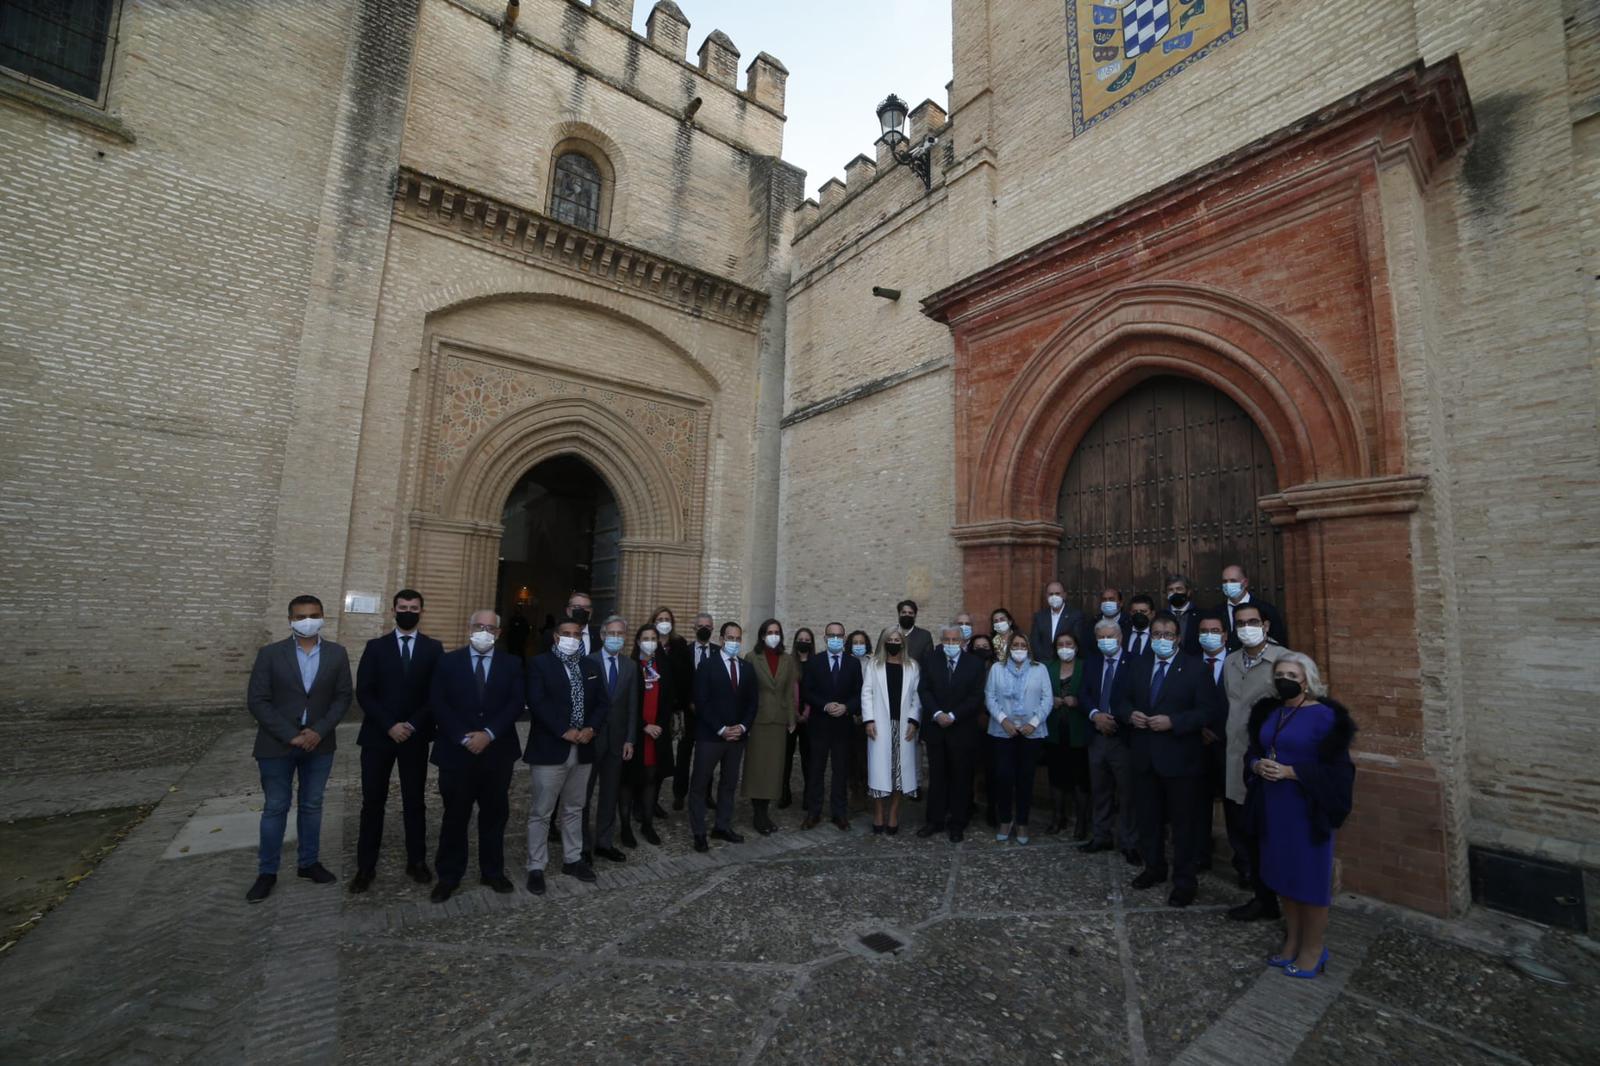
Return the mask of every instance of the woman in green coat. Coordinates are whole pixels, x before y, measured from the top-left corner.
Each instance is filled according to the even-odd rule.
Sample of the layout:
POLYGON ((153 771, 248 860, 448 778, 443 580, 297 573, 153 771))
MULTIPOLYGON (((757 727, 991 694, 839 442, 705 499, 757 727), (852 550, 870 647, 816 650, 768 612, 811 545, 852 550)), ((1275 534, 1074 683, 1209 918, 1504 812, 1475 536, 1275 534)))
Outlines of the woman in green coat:
POLYGON ((1090 726, 1077 698, 1083 670, 1076 639, 1071 632, 1063 632, 1056 637, 1053 660, 1047 662, 1052 689, 1052 703, 1046 731, 1044 757, 1052 794, 1052 817, 1044 831, 1049 835, 1066 829, 1066 806, 1068 790, 1072 793, 1074 814, 1073 840, 1087 840, 1090 811, 1087 749, 1090 726))
POLYGON ((747 667, 756 679, 759 697, 757 715, 748 737, 743 772, 744 793, 752 801, 754 829, 766 836, 777 828, 769 816, 770 803, 781 797, 788 733, 796 729, 799 671, 795 657, 785 653, 783 629, 778 620, 770 619, 760 625, 758 641, 743 657, 747 667))

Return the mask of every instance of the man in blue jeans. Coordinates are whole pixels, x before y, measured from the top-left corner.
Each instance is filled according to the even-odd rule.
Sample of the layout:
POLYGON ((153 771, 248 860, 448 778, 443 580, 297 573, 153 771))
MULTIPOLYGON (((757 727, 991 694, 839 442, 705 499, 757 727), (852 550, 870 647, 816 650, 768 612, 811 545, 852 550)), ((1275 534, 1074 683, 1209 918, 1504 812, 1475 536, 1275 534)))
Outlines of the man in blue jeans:
POLYGON ((318 861, 323 796, 336 748, 334 729, 352 704, 353 688, 347 653, 342 646, 320 638, 324 610, 318 597, 302 594, 291 601, 288 612, 291 637, 260 648, 251 673, 247 694, 248 709, 259 725, 253 753, 258 763, 265 800, 261 816, 258 876, 245 899, 252 904, 265 900, 275 887, 294 778, 299 774, 297 875, 323 885, 338 879, 318 861))

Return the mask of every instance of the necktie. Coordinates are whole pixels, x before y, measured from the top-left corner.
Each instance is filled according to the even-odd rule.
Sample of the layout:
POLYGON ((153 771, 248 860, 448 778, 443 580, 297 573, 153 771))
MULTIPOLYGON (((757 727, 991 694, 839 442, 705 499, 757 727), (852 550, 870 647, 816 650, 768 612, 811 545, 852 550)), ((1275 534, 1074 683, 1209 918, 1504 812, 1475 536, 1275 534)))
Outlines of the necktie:
POLYGON ((1101 706, 1098 710, 1108 710, 1111 704, 1110 698, 1114 681, 1116 660, 1108 660, 1104 670, 1101 688, 1101 706))
POLYGON ((953 677, 957 660, 947 656, 948 676, 951 680, 953 677))
POLYGON ((403 674, 408 674, 411 663, 411 644, 412 637, 408 635, 401 635, 402 647, 402 666, 403 674))
POLYGON ((729 662, 730 674, 732 686, 737 695, 739 686, 739 682, 737 664, 737 660, 729 658, 729 662))
POLYGON ((1151 683, 1150 699, 1152 711, 1159 698, 1166 677, 1169 664, 1167 660, 1161 660, 1158 665, 1155 677, 1151 683))
POLYGON ((1213 681, 1214 685, 1217 681, 1217 675, 1216 664, 1219 660, 1214 657, 1207 657, 1206 662, 1211 671, 1213 681))
POLYGON ((476 657, 475 672, 475 678, 477 694, 481 700, 485 692, 487 679, 486 657, 480 655, 476 657))
POLYGON ((831 673, 833 685, 837 689, 839 679, 840 657, 837 653, 830 656, 831 660, 831 673))
POLYGON ((617 661, 615 656, 608 656, 609 667, 608 670, 608 694, 614 695, 618 679, 617 661))

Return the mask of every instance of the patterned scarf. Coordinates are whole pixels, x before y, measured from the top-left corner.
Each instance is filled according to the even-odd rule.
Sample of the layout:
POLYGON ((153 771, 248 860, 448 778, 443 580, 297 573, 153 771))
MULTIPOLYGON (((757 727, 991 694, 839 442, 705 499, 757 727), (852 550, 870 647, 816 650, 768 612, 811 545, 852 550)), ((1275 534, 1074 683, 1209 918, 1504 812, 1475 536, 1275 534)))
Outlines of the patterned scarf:
POLYGON ((578 664, 579 655, 565 656, 558 651, 556 655, 558 659, 565 667, 569 682, 571 709, 569 724, 571 728, 580 730, 584 728, 585 707, 584 698, 584 686, 578 664))
POLYGON ((1008 656, 1003 677, 1006 688, 1005 694, 1008 707, 1007 718, 1027 718, 1025 698, 1028 686, 1031 662, 1020 665, 1010 661, 1008 656))

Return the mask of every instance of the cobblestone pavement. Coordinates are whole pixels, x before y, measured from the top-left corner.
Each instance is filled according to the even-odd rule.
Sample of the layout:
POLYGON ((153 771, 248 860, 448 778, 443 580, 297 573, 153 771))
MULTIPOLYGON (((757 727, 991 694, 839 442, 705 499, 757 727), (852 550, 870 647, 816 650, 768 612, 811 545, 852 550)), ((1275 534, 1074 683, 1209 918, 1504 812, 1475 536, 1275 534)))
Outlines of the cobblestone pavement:
MULTIPOLYGON (((517 892, 501 897, 469 880, 443 907, 402 875, 397 788, 378 882, 363 896, 285 876, 270 901, 251 908, 242 901, 255 869, 251 847, 162 860, 166 846, 205 801, 257 791, 246 730, 221 735, 120 847, 25 939, 0 958, 0 1062, 572 1063, 991 1062, 1024 1063, 1590 1063, 1600 1040, 1600 987, 1593 944, 1487 915, 1446 924, 1343 898, 1336 907, 1330 973, 1314 982, 1293 981, 1262 965, 1277 930, 1225 921, 1221 911, 1240 894, 1229 882, 1206 875, 1196 905, 1174 912, 1157 893, 1131 890, 1132 869, 1116 856, 1084 856, 1056 837, 1018 848, 973 831, 961 845, 912 835, 921 808, 910 803, 898 837, 872 837, 858 814, 853 832, 798 830, 799 810, 776 811, 780 832, 694 854, 682 812, 661 823, 663 846, 639 845, 624 865, 601 864, 599 884, 586 886, 551 870, 549 894, 534 898, 521 889, 527 774, 517 777, 507 855, 517 892), (1507 954, 1533 954, 1567 973, 1569 985, 1541 984, 1507 965, 1507 954), (859 938, 884 931, 902 946, 878 955, 859 938)), ((324 858, 343 878, 352 873, 359 795, 353 731, 347 728, 325 809, 324 858)))

